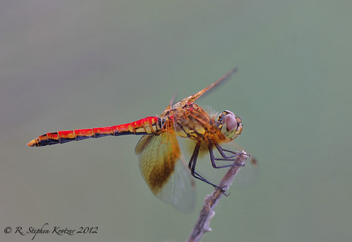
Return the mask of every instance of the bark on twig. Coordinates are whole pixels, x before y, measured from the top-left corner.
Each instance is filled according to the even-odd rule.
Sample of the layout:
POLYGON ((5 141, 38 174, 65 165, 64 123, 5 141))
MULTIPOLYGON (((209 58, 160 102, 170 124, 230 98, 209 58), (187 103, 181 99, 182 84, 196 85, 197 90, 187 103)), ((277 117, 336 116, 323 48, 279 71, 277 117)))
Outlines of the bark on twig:
MULTIPOLYGON (((211 194, 206 196, 205 198, 203 207, 201 211, 198 219, 192 231, 190 236, 187 241, 190 242, 199 242, 204 232, 212 231, 209 226, 210 220, 215 214, 214 210, 218 202, 223 195, 223 194, 220 190, 216 188, 211 194)), ((247 154, 243 150, 236 158, 234 162, 236 164, 240 164, 230 167, 230 168, 222 179, 218 186, 227 191, 232 181, 242 166, 240 165, 244 165, 246 160, 251 156, 247 154)))

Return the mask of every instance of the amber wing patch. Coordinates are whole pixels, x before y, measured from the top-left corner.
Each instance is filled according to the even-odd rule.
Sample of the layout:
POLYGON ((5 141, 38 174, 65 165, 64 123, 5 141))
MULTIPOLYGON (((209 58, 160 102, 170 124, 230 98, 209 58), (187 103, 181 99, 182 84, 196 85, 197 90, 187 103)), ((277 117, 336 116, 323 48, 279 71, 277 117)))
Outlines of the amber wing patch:
POLYGON ((143 136, 135 148, 135 152, 139 157, 139 164, 142 175, 150 189, 157 197, 166 202, 171 204, 179 210, 183 212, 188 212, 193 209, 195 200, 194 184, 189 171, 180 160, 181 156, 181 152, 172 123, 167 126, 167 130, 159 135, 143 136))

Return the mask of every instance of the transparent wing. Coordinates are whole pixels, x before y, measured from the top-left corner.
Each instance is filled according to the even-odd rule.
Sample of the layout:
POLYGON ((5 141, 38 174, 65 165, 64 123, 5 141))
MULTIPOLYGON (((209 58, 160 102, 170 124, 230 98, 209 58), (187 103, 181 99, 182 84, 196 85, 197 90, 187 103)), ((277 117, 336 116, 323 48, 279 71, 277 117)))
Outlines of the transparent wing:
POLYGON ((168 203, 169 203, 182 212, 189 212, 193 210, 195 205, 195 184, 188 169, 181 160, 181 153, 172 122, 166 123, 164 132, 159 135, 143 136, 135 148, 135 152, 139 157, 139 164, 141 172, 147 184, 155 196, 168 203))
POLYGON ((201 96, 206 92, 213 88, 223 81, 229 78, 233 73, 237 71, 237 67, 233 68, 233 69, 218 80, 209 86, 200 91, 199 92, 180 101, 181 105, 182 106, 188 102, 194 102, 201 96))

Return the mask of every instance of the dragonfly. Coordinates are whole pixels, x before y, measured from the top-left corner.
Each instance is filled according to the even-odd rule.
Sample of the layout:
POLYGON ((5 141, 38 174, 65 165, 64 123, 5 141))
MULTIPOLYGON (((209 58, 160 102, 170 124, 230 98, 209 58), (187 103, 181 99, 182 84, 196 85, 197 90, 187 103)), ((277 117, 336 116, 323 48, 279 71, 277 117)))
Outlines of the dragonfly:
POLYGON ((223 148, 220 144, 229 143, 241 134, 243 128, 242 119, 227 109, 219 114, 207 112, 194 102, 205 93, 209 91, 230 77, 238 68, 233 69, 211 85, 196 93, 173 104, 175 97, 174 96, 161 116, 151 116, 129 123, 113 126, 52 132, 44 134, 26 144, 31 147, 39 147, 101 137, 110 136, 135 135, 143 135, 135 147, 135 153, 138 157, 140 170, 145 181, 154 195, 182 212, 191 212, 195 205, 195 183, 193 177, 210 185, 220 190, 225 194, 222 188, 209 181, 196 171, 197 160, 200 155, 209 152, 211 164, 214 168, 223 168, 235 165, 235 158, 239 153, 223 148), (185 139, 189 141, 188 145, 193 151, 187 164, 180 147, 179 139, 185 139), (217 165, 221 161, 233 162, 225 165, 217 165), (215 157, 214 150, 218 151, 220 157, 215 157))

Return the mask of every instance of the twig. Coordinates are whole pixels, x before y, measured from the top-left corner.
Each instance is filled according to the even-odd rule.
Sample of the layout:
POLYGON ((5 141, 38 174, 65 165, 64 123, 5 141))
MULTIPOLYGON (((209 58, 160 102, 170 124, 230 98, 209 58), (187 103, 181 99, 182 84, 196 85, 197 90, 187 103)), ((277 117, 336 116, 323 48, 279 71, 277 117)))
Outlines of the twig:
MULTIPOLYGON (((205 232, 211 231, 211 228, 209 226, 210 220, 215 214, 214 210, 218 202, 223 194, 220 190, 216 188, 210 195, 206 195, 203 207, 201 211, 198 219, 192 231, 190 236, 186 242, 198 242, 201 238, 205 232)), ((224 191, 227 191, 230 186, 232 181, 240 169, 245 163, 245 161, 251 156, 247 154, 243 151, 235 158, 234 164, 240 164, 230 167, 230 168, 220 182, 219 187, 223 188, 224 191)))

